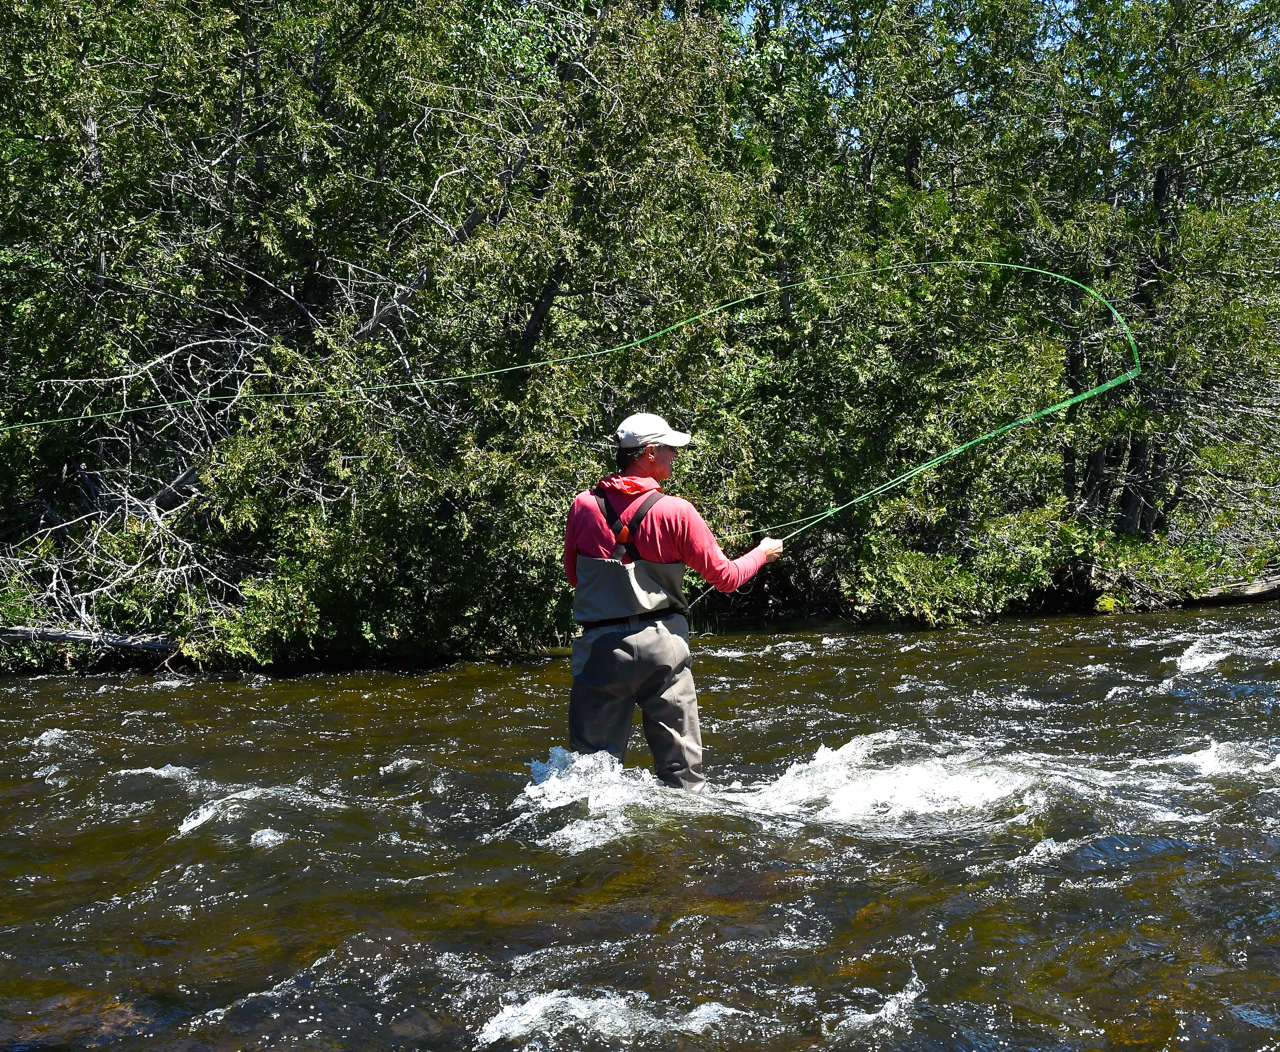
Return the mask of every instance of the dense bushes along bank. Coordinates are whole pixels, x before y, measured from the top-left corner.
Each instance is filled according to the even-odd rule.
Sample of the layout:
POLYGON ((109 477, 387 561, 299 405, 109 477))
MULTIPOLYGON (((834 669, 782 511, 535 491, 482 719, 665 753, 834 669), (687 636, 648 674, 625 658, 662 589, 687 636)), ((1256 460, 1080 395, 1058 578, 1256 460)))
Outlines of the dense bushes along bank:
POLYGON ((909 616, 933 623, 1036 605, 1155 606, 1258 569, 1277 553, 1280 409, 1277 0, 1238 4, 1101 0, 1069 6, 989 0, 841 5, 449 3, 244 0, 193 7, 161 1, 129 5, 11 4, 3 11, 0 421, 5 426, 170 401, 174 406, 0 434, 1 623, 173 635, 200 662, 239 664, 314 656, 344 661, 527 650, 569 630, 558 545, 567 501, 607 466, 603 434, 632 409, 657 411, 701 438, 677 480, 723 535, 834 505, 962 440, 1125 369, 1124 346, 1102 311, 1062 285, 1024 274, 963 267, 796 289, 612 357, 431 387, 419 382, 608 347, 755 288, 892 261, 973 257, 1045 267, 1099 288, 1130 319, 1144 353, 1144 377, 1054 422, 1016 433, 803 535, 747 596, 705 603, 710 616, 909 616), (405 386, 337 397, 246 398, 407 382, 405 386))

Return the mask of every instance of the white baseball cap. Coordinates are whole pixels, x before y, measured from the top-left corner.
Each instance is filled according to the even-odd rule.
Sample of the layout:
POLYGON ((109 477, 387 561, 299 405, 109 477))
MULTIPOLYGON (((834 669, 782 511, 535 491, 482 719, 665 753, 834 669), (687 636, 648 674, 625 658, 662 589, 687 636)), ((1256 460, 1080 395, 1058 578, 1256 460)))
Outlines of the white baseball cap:
POLYGON ((620 423, 615 433, 615 438, 619 448, 641 448, 651 444, 675 447, 684 447, 691 442, 691 434, 673 430, 661 416, 647 413, 638 413, 628 417, 620 423))

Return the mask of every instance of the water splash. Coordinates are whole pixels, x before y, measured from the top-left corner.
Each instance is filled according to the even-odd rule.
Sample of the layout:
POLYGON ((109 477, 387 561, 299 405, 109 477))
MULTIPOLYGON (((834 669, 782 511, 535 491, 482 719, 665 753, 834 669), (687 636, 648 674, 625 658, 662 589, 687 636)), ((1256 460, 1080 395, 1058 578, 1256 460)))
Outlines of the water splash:
POLYGON ((916 974, 913 966, 911 979, 904 988, 888 997, 881 1009, 873 1013, 849 1010, 837 1026, 837 1032, 852 1030, 865 1030, 875 1028, 907 1028, 910 1024, 913 1004, 925 990, 925 986, 916 974))
POLYGON ((484 1047, 500 1041, 519 1041, 534 1037, 554 1039, 572 1035, 582 1038, 628 1041, 647 1035, 669 1035, 673 1032, 701 1035, 749 1013, 714 1002, 705 1002, 687 1013, 658 1013, 650 1009, 651 999, 641 992, 622 995, 610 992, 593 997, 585 997, 567 990, 558 989, 532 996, 522 1003, 505 1006, 483 1025, 477 1037, 478 1046, 484 1047))
POLYGON ((1220 641, 1216 639, 1197 639, 1184 653, 1170 659, 1175 662, 1179 674, 1190 675, 1213 668, 1224 659, 1232 655, 1233 649, 1221 649, 1216 646, 1220 641))
POLYGON ((269 828, 264 828, 256 831, 250 837, 250 846, 259 849, 268 850, 275 847, 289 839, 288 834, 269 828))
POLYGON ((193 781, 194 775, 190 768, 166 764, 161 768, 149 767, 124 769, 113 772, 115 777, 140 776, 151 776, 162 779, 184 782, 193 781))

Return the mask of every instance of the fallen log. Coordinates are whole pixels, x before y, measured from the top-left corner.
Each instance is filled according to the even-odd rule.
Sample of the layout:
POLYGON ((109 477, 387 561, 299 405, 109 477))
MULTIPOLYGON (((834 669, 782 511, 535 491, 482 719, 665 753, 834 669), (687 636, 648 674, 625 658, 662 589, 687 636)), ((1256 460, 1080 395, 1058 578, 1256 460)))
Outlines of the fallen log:
POLYGON ((1212 605, 1253 602, 1261 602, 1280 599, 1280 577, 1273 577, 1244 582, 1235 582, 1212 588, 1190 602, 1199 604, 1212 605))
POLYGON ((160 637, 145 637, 62 629, 46 629, 16 626, 0 629, 0 643, 13 644, 32 642, 71 643, 83 643, 103 647, 165 651, 175 651, 178 645, 160 637))

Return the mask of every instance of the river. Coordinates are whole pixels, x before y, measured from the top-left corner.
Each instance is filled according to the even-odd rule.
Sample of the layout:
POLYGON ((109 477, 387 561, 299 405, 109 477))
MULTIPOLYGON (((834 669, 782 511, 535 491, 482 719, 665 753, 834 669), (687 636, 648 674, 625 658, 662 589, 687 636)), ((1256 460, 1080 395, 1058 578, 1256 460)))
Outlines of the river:
POLYGON ((840 626, 698 638, 694 647, 711 790, 694 798, 656 784, 638 727, 625 769, 606 757, 573 758, 562 751, 568 661, 457 665, 424 674, 360 673, 289 678, 157 675, 53 676, 0 680, 0 877, 0 1048, 291 1049, 1114 1049, 1274 1049, 1280 1033, 1280 612, 1275 606, 1123 617, 1014 620, 937 632, 840 626))

